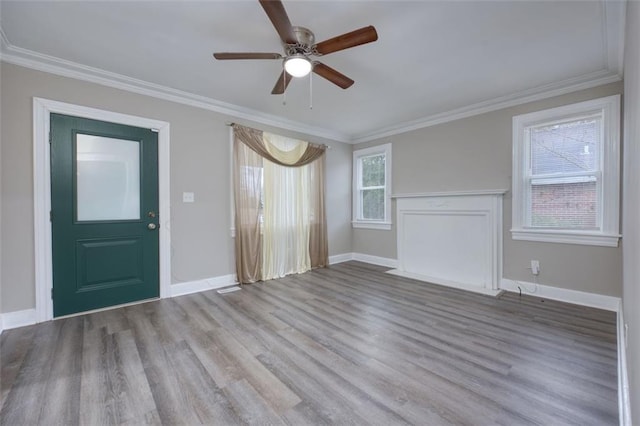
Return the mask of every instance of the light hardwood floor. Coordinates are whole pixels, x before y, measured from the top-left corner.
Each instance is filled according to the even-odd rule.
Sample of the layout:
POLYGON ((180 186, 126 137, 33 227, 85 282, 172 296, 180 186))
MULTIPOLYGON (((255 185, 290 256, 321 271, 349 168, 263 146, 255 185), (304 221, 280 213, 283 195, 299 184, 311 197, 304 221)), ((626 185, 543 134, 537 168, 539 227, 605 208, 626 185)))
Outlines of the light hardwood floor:
POLYGON ((512 293, 493 298, 384 274, 382 268, 352 261, 297 276, 246 286, 240 291, 223 295, 211 291, 65 319, 3 332, 0 347, 1 374, 0 423, 8 425, 100 424, 309 424, 438 425, 443 424, 498 425, 612 425, 617 424, 616 314, 512 293))

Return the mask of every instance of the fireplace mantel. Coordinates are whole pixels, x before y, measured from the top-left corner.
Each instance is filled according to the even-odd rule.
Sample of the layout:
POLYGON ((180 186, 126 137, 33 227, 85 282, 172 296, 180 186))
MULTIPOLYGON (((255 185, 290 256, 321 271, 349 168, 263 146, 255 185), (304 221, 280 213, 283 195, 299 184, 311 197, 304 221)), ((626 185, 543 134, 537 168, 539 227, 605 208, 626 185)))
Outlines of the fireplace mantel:
POLYGON ((390 273, 406 277, 495 296, 500 293, 499 284, 502 274, 502 202, 505 190, 482 190, 447 192, 404 194, 395 194, 397 214, 398 267, 390 273))

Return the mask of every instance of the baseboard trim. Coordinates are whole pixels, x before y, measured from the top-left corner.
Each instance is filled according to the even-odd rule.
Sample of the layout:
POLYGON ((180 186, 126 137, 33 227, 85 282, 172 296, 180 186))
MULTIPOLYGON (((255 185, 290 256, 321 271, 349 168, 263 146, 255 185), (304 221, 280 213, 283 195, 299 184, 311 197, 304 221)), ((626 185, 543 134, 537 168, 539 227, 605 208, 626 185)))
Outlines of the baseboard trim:
POLYGON ((171 286, 171 290, 170 297, 175 297, 209 290, 221 288, 237 284, 235 273, 222 276, 214 277, 205 279, 179 283, 173 284, 171 286))
MULTIPOLYGON (((180 296, 208 290, 217 289, 237 284, 235 273, 222 276, 188 282, 179 283, 171 285, 170 297, 180 296)), ((17 311, 0 314, 0 335, 3 331, 7 330, 36 324, 36 309, 27 309, 25 310, 17 311)), ((143 303, 147 301, 133 302, 132 304, 143 303)), ((93 311, 79 313, 86 314, 93 312, 93 311)))
POLYGON ((36 309, 27 309, 23 310, 5 313, 0 315, 0 333, 6 330, 32 325, 36 324, 36 309))
POLYGON ((624 317, 622 303, 620 303, 617 314, 617 332, 618 368, 618 394, 619 416, 619 426, 632 426, 629 388, 627 364, 626 347, 627 347, 624 317))
POLYGON ((547 299, 554 300, 616 312, 619 310, 619 306, 621 302, 620 298, 568 289, 522 281, 514 280, 503 278, 500 283, 500 288, 507 291, 519 293, 518 287, 522 288, 522 293, 542 297, 547 299))
POLYGON ((383 266, 391 268, 397 268, 397 260, 395 259, 380 257, 366 254, 358 253, 353 253, 353 260, 359 261, 380 266, 383 266))
POLYGON ((353 260, 354 253, 342 253, 344 254, 332 255, 334 256, 329 256, 329 265, 332 265, 341 263, 353 260))

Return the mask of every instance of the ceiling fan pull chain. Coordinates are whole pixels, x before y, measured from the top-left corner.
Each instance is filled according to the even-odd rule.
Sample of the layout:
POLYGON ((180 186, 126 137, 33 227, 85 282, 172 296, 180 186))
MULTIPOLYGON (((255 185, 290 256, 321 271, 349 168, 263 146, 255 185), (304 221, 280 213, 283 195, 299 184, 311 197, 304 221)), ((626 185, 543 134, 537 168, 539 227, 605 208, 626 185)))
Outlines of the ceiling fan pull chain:
POLYGON ((311 73, 309 74, 309 78, 310 86, 309 84, 310 92, 310 102, 309 109, 312 110, 313 106, 313 98, 312 83, 313 73, 311 73))
POLYGON ((284 66, 284 61, 283 64, 283 106, 286 105, 286 88, 287 86, 286 81, 287 77, 287 73, 284 66))

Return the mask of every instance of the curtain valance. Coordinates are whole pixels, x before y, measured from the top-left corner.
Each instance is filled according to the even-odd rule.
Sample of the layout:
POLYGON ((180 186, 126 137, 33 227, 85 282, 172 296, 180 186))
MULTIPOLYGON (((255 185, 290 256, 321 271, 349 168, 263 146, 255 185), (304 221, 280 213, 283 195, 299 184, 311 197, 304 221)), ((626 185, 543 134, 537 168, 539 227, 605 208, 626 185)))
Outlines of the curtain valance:
POLYGON ((322 145, 318 145, 306 142, 299 148, 289 151, 283 151, 277 147, 269 143, 263 136, 263 132, 259 130, 236 124, 233 124, 235 137, 251 149, 262 157, 278 165, 289 167, 299 167, 310 163, 321 157, 326 152, 326 147, 322 145))

